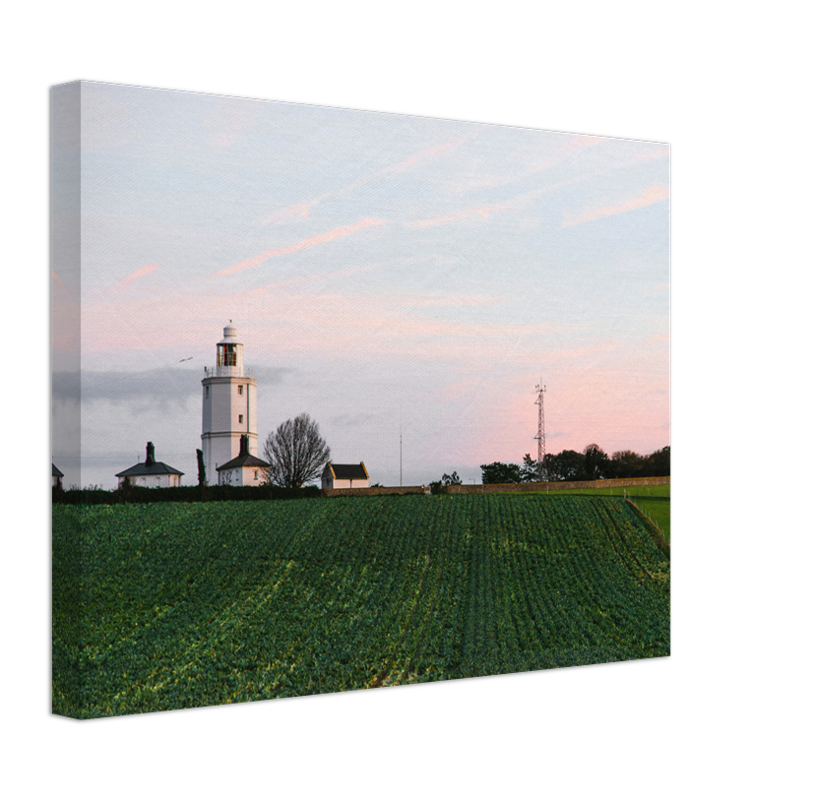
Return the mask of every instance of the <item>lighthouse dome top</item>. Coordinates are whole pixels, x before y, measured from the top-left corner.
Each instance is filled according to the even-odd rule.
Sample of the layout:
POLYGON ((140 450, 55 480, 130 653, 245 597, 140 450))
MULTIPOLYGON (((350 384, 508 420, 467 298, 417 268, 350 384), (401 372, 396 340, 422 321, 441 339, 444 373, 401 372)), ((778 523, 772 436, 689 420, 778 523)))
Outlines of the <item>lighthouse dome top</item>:
POLYGON ((238 343, 237 334, 237 330, 235 326, 231 324, 228 325, 223 328, 224 338, 219 344, 234 344, 238 343))

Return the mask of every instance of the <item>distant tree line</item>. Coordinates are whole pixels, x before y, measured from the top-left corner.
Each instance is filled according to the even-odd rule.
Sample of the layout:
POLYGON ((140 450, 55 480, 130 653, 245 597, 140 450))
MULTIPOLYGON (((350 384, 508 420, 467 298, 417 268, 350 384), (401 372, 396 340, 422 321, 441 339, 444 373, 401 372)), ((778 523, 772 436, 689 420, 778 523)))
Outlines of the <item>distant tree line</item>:
POLYGON ((462 481, 455 470, 451 476, 445 473, 440 481, 430 482, 429 486, 432 494, 437 494, 441 492, 443 487, 447 487, 453 485, 461 485, 462 481))
POLYGON ((616 451, 610 457, 596 444, 588 444, 581 453, 571 450, 565 450, 555 454, 546 454, 542 472, 537 461, 531 458, 530 454, 525 455, 522 464, 495 462, 481 466, 482 483, 514 483, 547 481, 586 481, 621 478, 661 477, 670 475, 670 447, 665 447, 646 456, 640 455, 630 450, 616 451))

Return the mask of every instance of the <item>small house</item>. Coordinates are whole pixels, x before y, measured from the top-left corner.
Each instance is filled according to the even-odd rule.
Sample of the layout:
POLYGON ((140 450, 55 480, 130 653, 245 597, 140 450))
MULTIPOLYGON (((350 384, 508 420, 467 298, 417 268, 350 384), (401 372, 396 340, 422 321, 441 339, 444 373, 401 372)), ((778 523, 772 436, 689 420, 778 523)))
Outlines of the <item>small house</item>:
POLYGON ((363 462, 356 464, 337 464, 329 461, 324 468, 321 478, 321 485, 323 489, 355 488, 367 488, 370 484, 369 475, 363 462))
POLYGON ((250 486, 257 486, 265 482, 269 463, 249 453, 249 436, 244 434, 240 438, 240 448, 239 455, 224 464, 217 467, 219 485, 250 486))
POLYGON ((119 489, 124 483, 125 479, 129 479, 131 485, 153 488, 164 488, 180 486, 180 478, 184 473, 177 470, 164 463, 155 460, 155 450, 152 442, 148 442, 146 449, 146 458, 144 463, 139 463, 115 475, 119 480, 119 489))
POLYGON ((65 475, 52 463, 52 486, 56 488, 61 488, 62 484, 62 479, 65 475))

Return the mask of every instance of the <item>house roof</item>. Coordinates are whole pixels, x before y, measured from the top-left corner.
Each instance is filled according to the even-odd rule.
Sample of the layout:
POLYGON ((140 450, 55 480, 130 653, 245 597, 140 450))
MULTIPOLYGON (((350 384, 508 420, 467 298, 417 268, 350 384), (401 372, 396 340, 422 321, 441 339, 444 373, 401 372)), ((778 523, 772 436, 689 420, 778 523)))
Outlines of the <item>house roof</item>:
POLYGON ((217 467, 217 471, 241 467, 252 467, 265 468, 269 466, 269 464, 256 456, 249 454, 240 455, 222 465, 217 467))
POLYGON ((155 460, 155 449, 152 442, 148 442, 146 448, 146 458, 144 463, 139 463, 128 469, 116 474, 116 477, 144 476, 153 475, 155 476, 168 474, 183 475, 184 473, 177 470, 164 463, 155 460))
POLYGON ((329 461, 326 466, 332 471, 335 479, 366 479, 369 477, 363 461, 357 464, 338 464, 329 461))
POLYGON ((243 467, 253 468, 251 467, 264 468, 269 467, 268 463, 249 453, 249 442, 248 435, 242 434, 240 438, 240 446, 238 456, 223 464, 217 467, 217 471, 228 469, 243 467))
POLYGON ((64 474, 52 463, 52 476, 64 477, 64 474))
POLYGON ((151 464, 139 463, 121 472, 116 474, 116 477, 158 475, 172 474, 179 475, 183 475, 184 473, 162 462, 155 461, 151 464))

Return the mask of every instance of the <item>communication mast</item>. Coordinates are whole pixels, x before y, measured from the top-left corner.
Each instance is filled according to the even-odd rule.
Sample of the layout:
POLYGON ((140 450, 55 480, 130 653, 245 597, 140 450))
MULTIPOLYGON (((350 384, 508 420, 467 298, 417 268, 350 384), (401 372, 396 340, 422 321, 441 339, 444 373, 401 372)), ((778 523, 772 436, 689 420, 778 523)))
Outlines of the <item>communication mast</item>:
POLYGON ((535 438, 538 442, 538 451, 537 468, 539 481, 546 481, 545 466, 545 457, 546 453, 545 438, 544 396, 546 390, 546 386, 542 384, 542 378, 540 383, 536 386, 537 399, 534 403, 539 406, 538 421, 538 432, 535 438))

